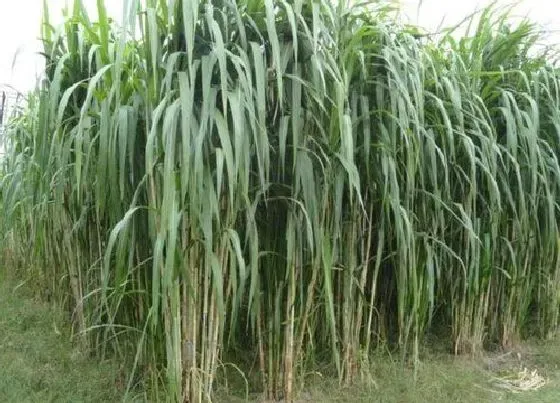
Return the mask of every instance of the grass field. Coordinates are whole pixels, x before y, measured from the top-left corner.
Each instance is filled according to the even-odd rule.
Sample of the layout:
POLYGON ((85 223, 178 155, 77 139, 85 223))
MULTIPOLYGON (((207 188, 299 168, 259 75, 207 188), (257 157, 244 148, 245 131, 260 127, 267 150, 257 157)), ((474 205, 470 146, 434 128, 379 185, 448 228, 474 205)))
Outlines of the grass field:
MULTIPOLYGON (((303 391, 298 392, 298 402, 492 402, 496 401, 517 402, 556 402, 560 400, 560 342, 530 343, 506 353, 498 352, 475 358, 455 357, 435 347, 424 348, 416 382, 412 368, 403 368, 397 357, 394 362, 389 353, 380 353, 375 357, 370 372, 362 374, 361 380, 352 388, 340 388, 333 378, 316 373, 308 375, 303 391), (499 387, 499 380, 508 377, 516 378, 519 371, 525 368, 537 371, 538 375, 546 379, 546 385, 537 390, 514 393, 499 387)), ((118 363, 110 361, 100 362, 73 346, 69 339, 68 321, 61 312, 34 298, 26 284, 4 279, 0 276, 0 400, 4 402, 117 402, 122 400, 124 383, 118 363)), ((215 402, 245 402, 243 386, 235 381, 235 375, 230 372, 230 390, 222 385, 215 402)), ((258 394, 249 394, 250 402, 263 402, 258 394)), ((137 395, 135 401, 146 401, 137 395)))
POLYGON ((120 401, 122 394, 118 364, 114 362, 101 362, 89 358, 86 352, 75 348, 70 341, 67 322, 63 315, 35 299, 25 286, 3 279, 0 273, 0 401, 5 402, 107 402, 120 401))
POLYGON ((318 382, 312 389, 312 393, 306 394, 307 401, 320 402, 447 402, 556 402, 560 401, 560 374, 557 364, 560 360, 558 344, 528 345, 523 347, 520 361, 516 351, 503 354, 487 355, 476 359, 431 353, 427 354, 421 363, 415 384, 412 369, 403 369, 400 363, 391 363, 386 357, 382 357, 373 368, 369 383, 346 389, 341 389, 329 381, 318 382), (519 379, 520 368, 526 368, 530 371, 537 369, 537 374, 546 379, 546 384, 539 389, 520 392, 506 391, 502 385, 506 385, 503 379, 519 379))
POLYGON ((529 345, 517 351, 523 340, 552 340, 560 326, 560 52, 541 45, 546 35, 530 21, 516 19, 507 9, 488 8, 466 20, 464 25, 432 34, 404 24, 391 1, 271 0, 124 0, 122 22, 111 19, 102 0, 97 1, 97 17, 89 16, 85 0, 74 0, 60 26, 54 26, 44 6, 41 38, 45 57, 45 78, 10 119, 4 139, 6 153, 0 164, 0 267, 21 269, 18 279, 32 279, 28 286, 56 302, 89 355, 72 353, 59 321, 26 303, 5 301, 17 311, 7 314, 6 353, 10 386, 38 400, 75 400, 57 391, 71 390, 93 400, 119 399, 119 387, 144 383, 166 402, 232 402, 233 396, 280 401, 466 401, 526 399, 555 401, 557 345, 529 345), (528 378, 522 394, 510 394, 495 378, 515 375, 524 368, 539 370, 528 378), (102 370, 96 359, 112 356, 122 365, 102 370), (532 391, 541 374, 549 379, 548 386, 532 391))
MULTIPOLYGON (((370 402, 401 403, 431 402, 435 403, 460 402, 468 403, 473 402, 560 402, 560 344, 556 341, 545 343, 527 342, 513 351, 490 353, 475 358, 462 356, 458 357, 445 353, 432 350, 425 350, 419 368, 416 383, 413 368, 403 368, 400 362, 391 360, 388 354, 377 356, 370 372, 352 387, 341 388, 335 380, 315 374, 309 375, 306 386, 298 395, 294 401, 298 403, 309 402, 329 402, 366 403, 370 402), (526 385, 536 383, 540 377, 545 382, 542 387, 534 388, 529 387, 525 390, 513 390, 512 385, 522 385, 520 373, 525 369, 530 373, 536 370, 536 376, 528 376, 525 381, 526 385)), ((221 393, 216 401, 238 403, 248 401, 244 398, 239 396, 233 398, 232 394, 237 395, 242 389, 238 388, 229 395, 221 393)), ((262 399, 256 396, 249 396, 249 401, 263 403, 262 399)))

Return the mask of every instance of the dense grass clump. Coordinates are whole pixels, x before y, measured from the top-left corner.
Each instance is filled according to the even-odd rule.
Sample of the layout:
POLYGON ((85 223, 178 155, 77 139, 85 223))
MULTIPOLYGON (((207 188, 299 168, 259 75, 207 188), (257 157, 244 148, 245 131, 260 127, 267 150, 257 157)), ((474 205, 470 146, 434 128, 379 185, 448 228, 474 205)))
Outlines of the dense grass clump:
POLYGON ((530 22, 509 25, 507 16, 486 10, 461 40, 446 32, 433 38, 396 22, 389 7, 377 2, 360 6, 332 5, 330 1, 218 0, 214 1, 160 0, 126 1, 122 25, 108 19, 102 0, 98 1, 99 22, 91 22, 80 0, 75 1, 61 28, 50 27, 46 10, 43 34, 47 70, 43 86, 31 95, 26 110, 11 122, 1 187, 4 234, 19 263, 72 311, 76 333, 103 353, 120 354, 130 359, 132 371, 162 378, 172 400, 203 401, 211 399, 218 368, 233 356, 234 365, 260 368, 260 390, 269 397, 290 400, 303 375, 319 361, 330 363, 343 384, 354 381, 379 343, 391 343, 407 358, 418 361, 419 344, 427 331, 443 331, 455 353, 474 353, 493 343, 509 346, 530 333, 549 338, 558 326, 560 275, 558 194, 560 190, 560 77, 552 61, 535 46, 539 38, 530 22))

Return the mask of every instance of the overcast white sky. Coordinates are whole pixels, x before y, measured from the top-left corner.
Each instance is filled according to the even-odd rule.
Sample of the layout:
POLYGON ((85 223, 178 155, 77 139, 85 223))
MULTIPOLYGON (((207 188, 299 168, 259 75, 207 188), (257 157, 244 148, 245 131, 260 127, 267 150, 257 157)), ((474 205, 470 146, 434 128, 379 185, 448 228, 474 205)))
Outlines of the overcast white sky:
MULTIPOLYGON (((38 39, 40 34, 42 7, 43 0, 0 0, 0 85, 8 84, 21 91, 26 91, 31 89, 35 86, 37 74, 42 66, 42 59, 36 53, 42 49, 38 39)), ((59 23, 63 20, 61 11, 67 3, 72 5, 73 1, 61 0, 47 0, 52 22, 59 23)), ((122 13, 122 0, 104 0, 110 15, 120 20, 122 13)), ((96 0, 83 0, 91 16, 95 15, 96 5, 96 0)))
MULTIPOLYGON (((39 35, 41 8, 42 0, 0 0, 0 85, 9 84, 22 91, 30 90, 35 84, 35 78, 41 65, 40 59, 35 54, 40 48, 37 39, 39 35), (14 65, 13 63, 16 52, 17 57, 14 65)), ((410 21, 422 26, 431 31, 435 30, 443 20, 446 27, 458 22, 478 8, 493 3, 489 0, 401 0, 403 11, 410 21)), ((527 15, 536 22, 543 25, 552 30, 560 30, 560 0, 521 0, 516 7, 516 13, 520 15, 527 15)), ((120 21, 122 5, 122 0, 105 0, 109 13, 120 21)), ((52 14, 62 9, 67 0, 47 0, 52 14)), ((83 0, 91 11, 95 10, 96 0, 83 0)), ((498 4, 512 4, 509 0, 497 0, 498 4)))

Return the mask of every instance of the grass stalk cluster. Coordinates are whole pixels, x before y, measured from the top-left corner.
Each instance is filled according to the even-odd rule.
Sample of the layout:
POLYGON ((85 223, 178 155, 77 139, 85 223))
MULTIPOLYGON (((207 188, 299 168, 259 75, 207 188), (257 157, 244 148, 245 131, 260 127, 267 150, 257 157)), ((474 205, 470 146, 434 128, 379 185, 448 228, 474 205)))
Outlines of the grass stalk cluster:
POLYGON ((529 333, 550 338, 559 322, 560 267, 558 194, 560 190, 560 77, 551 56, 538 50, 539 35, 528 21, 512 25, 507 15, 486 9, 459 40, 450 31, 434 37, 398 23, 389 4, 376 2, 352 6, 325 0, 218 0, 210 1, 168 0, 124 1, 124 18, 118 25, 108 17, 102 0, 97 0, 98 22, 91 21, 81 1, 75 0, 60 28, 51 27, 45 6, 43 30, 46 76, 42 87, 29 97, 27 108, 10 122, 0 185, 3 235, 19 263, 72 312, 76 335, 103 353, 120 354, 130 359, 132 371, 147 374, 175 401, 210 401, 218 370, 231 357, 249 357, 233 364, 260 368, 259 389, 269 397, 290 400, 314 362, 329 362, 343 384, 353 383, 380 342, 397 346, 405 359, 418 360, 419 346, 427 332, 442 331, 455 353, 474 353, 493 343, 508 347, 529 333))

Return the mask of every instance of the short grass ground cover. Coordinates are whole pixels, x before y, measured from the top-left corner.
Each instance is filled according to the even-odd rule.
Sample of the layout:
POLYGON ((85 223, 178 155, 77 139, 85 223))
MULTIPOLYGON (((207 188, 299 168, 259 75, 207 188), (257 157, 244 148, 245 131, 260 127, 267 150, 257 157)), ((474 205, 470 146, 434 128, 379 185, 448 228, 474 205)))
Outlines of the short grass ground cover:
POLYGON ((437 403, 454 402, 560 402, 560 373, 558 369, 559 358, 557 342, 538 345, 530 343, 519 350, 502 353, 495 353, 476 358, 456 357, 446 354, 430 353, 426 355, 419 365, 417 381, 414 383, 414 370, 410 368, 403 368, 399 362, 392 362, 386 357, 380 357, 372 369, 371 378, 355 387, 342 389, 327 381, 318 382, 310 392, 304 396, 307 401, 322 402, 429 402, 437 403), (519 372, 526 368, 531 372, 536 369, 538 375, 546 379, 546 384, 539 389, 516 392, 504 389, 504 379, 519 379, 519 372))
POLYGON ((86 352, 77 348, 70 343, 67 321, 61 313, 40 302, 31 295, 25 285, 19 287, 17 282, 3 280, 0 273, 0 401, 5 402, 114 402, 121 401, 123 394, 118 364, 114 362, 104 362, 88 357, 86 352))
MULTIPOLYGON (((336 380, 319 372, 309 374, 306 378, 306 388, 298 393, 294 401, 298 403, 310 402, 339 403, 368 403, 372 402, 395 403, 424 402, 437 403, 460 402, 515 402, 519 403, 548 402, 560 402, 560 342, 556 341, 544 342, 531 341, 507 351, 488 352, 476 357, 454 356, 442 350, 442 345, 437 345, 423 348, 421 361, 418 365, 417 379, 414 381, 414 368, 404 366, 387 352, 377 354, 369 371, 363 373, 361 379, 350 387, 340 387, 336 380), (514 391, 512 387, 516 381, 521 379, 520 373, 525 370, 530 373, 536 371, 532 379, 539 377, 544 379, 544 385, 536 388, 529 387, 524 391, 514 391)), ((240 403, 248 400, 240 395, 242 388, 237 385, 227 391, 222 389, 218 394, 216 401, 223 402, 240 403)), ((249 395, 248 401, 263 403, 263 398, 259 394, 249 395)))

